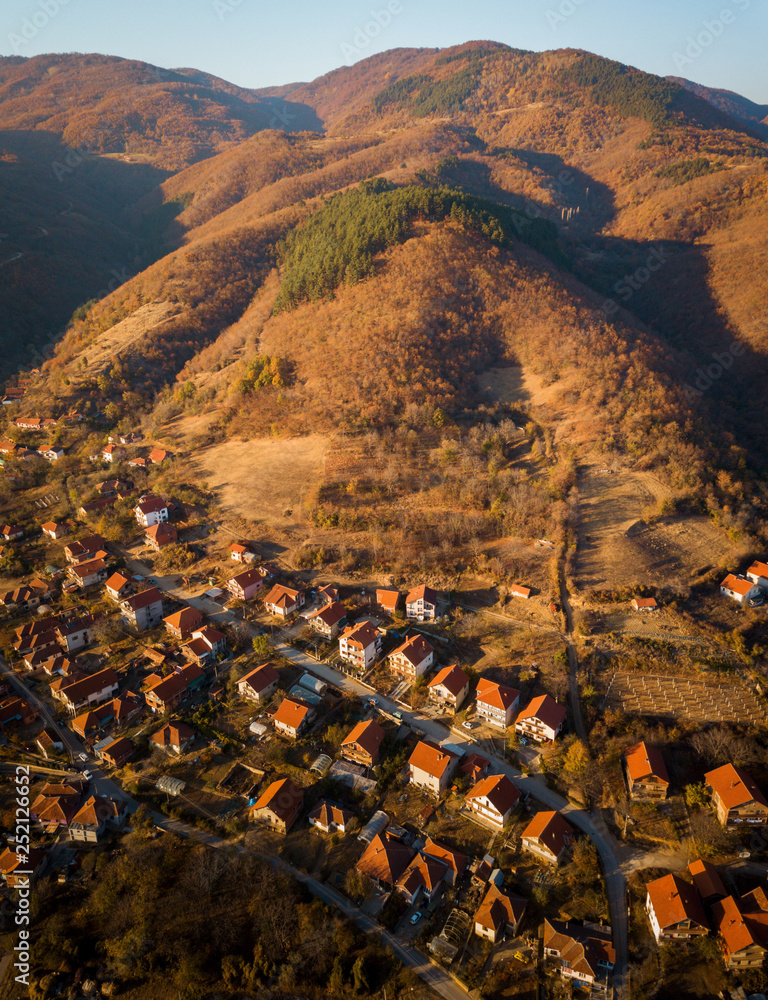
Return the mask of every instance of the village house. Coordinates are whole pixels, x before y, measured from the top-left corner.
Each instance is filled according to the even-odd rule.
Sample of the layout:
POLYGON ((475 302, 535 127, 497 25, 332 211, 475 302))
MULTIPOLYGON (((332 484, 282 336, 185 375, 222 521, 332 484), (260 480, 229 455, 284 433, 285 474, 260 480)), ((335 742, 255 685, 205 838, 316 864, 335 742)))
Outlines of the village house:
POLYGON ((426 673, 436 660, 434 650, 424 637, 417 633, 407 637, 406 641, 389 654, 387 661, 389 668, 406 678, 415 678, 426 673))
POLYGON ((163 618, 163 598, 162 593, 154 587, 121 601, 121 608, 125 621, 139 631, 144 631, 160 624, 163 618))
POLYGON ((147 705, 154 714, 161 714, 170 710, 180 703, 186 700, 192 692, 200 688, 205 678, 204 672, 196 664, 187 664, 165 677, 153 675, 147 678, 145 690, 145 699, 147 705))
POLYGON ((195 736, 194 730, 183 722, 175 722, 167 724, 150 736, 149 740, 155 747, 178 756, 182 754, 192 742, 195 736))
POLYGON ((631 605, 634 611, 645 612, 658 610, 658 605, 654 597, 647 598, 637 597, 632 600, 631 605))
POLYGON ((667 939, 688 939, 709 933, 709 926, 702 902, 695 887, 675 874, 668 874, 647 884, 646 908, 653 933, 657 943, 667 939))
POLYGON ((726 827, 766 825, 768 821, 768 801, 749 774, 729 763, 709 772, 704 775, 705 782, 712 790, 712 803, 721 824, 726 827))
POLYGON ((469 778, 470 782, 474 785, 483 779, 487 775, 490 765, 489 760, 481 755, 473 752, 465 755, 462 759, 459 770, 469 778))
POLYGON ((200 666, 205 666, 212 662, 218 657, 226 655, 227 651, 226 636, 211 626, 204 626, 203 628, 194 630, 191 638, 182 647, 182 652, 184 656, 194 661, 200 666))
POLYGON ((566 851, 573 842, 574 832, 572 827, 559 812, 551 811, 540 811, 533 818, 521 835, 522 848, 551 864, 559 865, 566 851))
POLYGON ((326 584, 319 588, 318 589, 316 595, 317 602, 321 604, 332 604, 340 602, 340 595, 338 587, 334 584, 326 584))
POLYGON ((420 621, 434 620, 437 615, 437 592, 425 585, 420 585, 409 592, 406 598, 406 617, 420 621))
POLYGON ((286 697, 281 703, 273 718, 273 723, 276 730, 292 738, 297 738, 310 722, 315 713, 312 705, 298 698, 286 697))
POLYGON ((198 609, 187 606, 168 616, 163 619, 164 626, 171 636, 178 640, 183 640, 187 638, 199 624, 203 619, 203 615, 198 609))
POLYGON ((30 806, 30 817, 42 826, 46 830, 50 830, 54 832, 59 828, 68 826, 78 811, 82 801, 82 783, 72 784, 63 779, 60 783, 47 782, 42 788, 30 806))
POLYGON ((506 775, 492 775, 483 779, 468 792, 465 798, 466 805, 474 814, 500 830, 510 818, 520 799, 521 792, 506 775))
POLYGON ((118 697, 95 708, 88 710, 74 718, 70 724, 73 731, 82 738, 86 739, 94 735, 100 730, 112 725, 116 728, 120 728, 126 725, 142 712, 143 702, 133 692, 123 692, 118 697))
POLYGON ((694 884, 704 904, 709 907, 715 902, 726 897, 728 894, 714 865, 702 859, 688 863, 688 869, 694 884))
POLYGON ((353 665, 359 670, 364 671, 374 664, 381 651, 382 639, 379 630, 368 621, 363 621, 344 630, 339 639, 339 654, 342 660, 353 665))
POLYGON ((56 631, 59 642, 65 653, 71 653, 84 648, 88 645, 91 639, 91 631, 96 620, 93 615, 88 614, 81 617, 74 617, 58 623, 56 631))
POLYGON ((732 970, 761 969, 764 963, 768 942, 768 898, 763 888, 759 887, 741 897, 729 896, 712 904, 712 922, 727 968, 732 970))
POLYGON ((516 935, 526 910, 527 900, 519 896, 507 893, 491 882, 474 917, 474 933, 478 936, 496 943, 506 934, 516 935))
POLYGON ((41 529, 42 533, 53 540, 57 540, 69 534, 70 526, 68 522, 58 522, 50 521, 41 525, 41 529))
POLYGON ((504 729, 511 725, 515 713, 518 707, 520 692, 512 688, 482 677, 478 681, 476 692, 476 714, 489 724, 499 728, 504 729))
POLYGON ((112 668, 107 668, 94 674, 85 676, 58 690, 51 689, 52 695, 62 701, 67 710, 73 715, 81 709, 90 705, 95 705, 112 698, 118 692, 119 684, 117 676, 112 668))
POLYGON ((16 852, 6 847, 0 855, 0 877, 9 889, 25 888, 44 872, 46 857, 45 851, 33 848, 28 851, 16 852))
POLYGON ((38 714, 34 707, 25 700, 11 696, 0 701, 0 727, 18 722, 25 726, 30 725, 34 722, 38 714))
POLYGON ((124 450, 116 444, 108 444, 101 451, 100 456, 103 461, 109 464, 120 461, 120 460, 124 455, 124 450))
POLYGON ((24 527, 17 525, 12 525, 6 524, 2 530, 2 537, 7 541, 17 540, 24 537, 24 527))
POLYGON ((272 782, 252 807, 250 811, 250 821, 264 823, 281 833, 286 835, 302 811, 304 794, 302 789, 287 777, 272 782))
POLYGON ((38 454, 46 460, 50 462, 54 462, 57 461, 65 455, 64 448, 58 445, 43 445, 38 448, 38 454))
POLYGON ((385 736, 385 731, 373 720, 359 722, 341 743, 340 750, 342 756, 370 768, 374 766, 378 759, 381 746, 385 736))
POLYGON ((270 699, 278 687, 279 675, 271 664, 265 663, 245 674, 237 683, 238 692, 240 697, 253 701, 258 704, 262 704, 270 699))
POLYGON ((376 604, 377 608, 390 616, 394 616, 397 610, 402 597, 401 593, 397 589, 385 588, 378 588, 375 593, 376 604))
POLYGON ((257 560, 257 556, 248 543, 232 542, 228 548, 231 560, 240 563, 251 563, 257 560))
POLYGON ((521 736, 532 739, 537 742, 553 741, 561 731, 567 715, 566 709, 560 705, 550 696, 546 694, 531 700, 527 706, 518 714, 515 724, 515 730, 521 736))
POLYGON ((422 850, 422 854, 435 858, 443 863, 446 867, 445 881, 450 885, 455 885, 457 880, 463 876, 467 865, 467 856, 459 852, 427 837, 426 843, 422 850))
POLYGON ((73 818, 69 826, 68 832, 70 840, 75 842, 98 843, 109 829, 120 829, 126 817, 124 803, 115 801, 109 798, 91 795, 86 800, 73 818))
POLYGON ((145 544, 156 551, 159 551, 166 546, 178 543, 178 532, 176 527, 167 523, 159 523, 146 529, 144 536, 145 544))
POLYGON ((545 957, 559 960, 562 976, 592 987, 592 996, 608 995, 610 978, 615 964, 615 953, 609 928, 587 922, 580 924, 569 921, 550 920, 545 917, 543 933, 543 948, 545 957))
POLYGON ((147 457, 149 464, 160 464, 171 457, 169 452, 160 448, 153 448, 149 453, 147 457))
POLYGON ((133 468, 146 469, 148 465, 147 459, 139 456, 140 457, 135 457, 127 462, 128 467, 133 468))
POLYGON ((320 635, 328 641, 335 639, 342 627, 346 626, 347 620, 347 609, 339 602, 327 603, 321 608, 308 616, 308 626, 316 633, 320 635))
POLYGON ((409 905, 418 905, 427 906, 435 900, 442 886, 447 870, 446 865, 434 857, 417 853, 397 882, 396 889, 405 899, 409 905))
POLYGON ((355 816, 351 811, 328 799, 320 799, 308 816, 309 824, 325 833, 332 833, 337 832, 346 833, 355 816))
POLYGON ((458 755, 428 740, 422 740, 417 744, 408 760, 409 768, 409 782, 416 787, 425 789, 438 797, 448 788, 450 780, 460 760, 458 755))
POLYGON ((768 564, 761 561, 756 561, 751 564, 746 573, 747 580, 756 585, 763 591, 768 591, 768 564))
POLYGON ((37 737, 35 741, 40 751, 45 758, 48 758, 63 751, 64 745, 62 741, 55 730, 49 729, 44 729, 37 737))
POLYGON ((531 589, 517 584, 512 584, 509 589, 509 593, 511 597, 518 597, 526 600, 530 599, 532 593, 531 589))
POLYGON ((64 548, 64 552, 68 562, 74 563, 83 562, 96 558, 107 558, 106 543, 103 537, 97 533, 68 543, 64 548))
POLYGON ((149 494, 141 497, 139 502, 134 508, 134 514, 139 525, 144 528, 148 528, 168 520, 169 516, 169 511, 167 502, 160 497, 149 494))
POLYGON ((263 578, 258 569, 253 568, 242 572, 227 581, 226 588, 231 595, 232 599, 244 601, 250 600, 263 586, 263 578))
POLYGON ((75 563, 68 567, 68 574, 79 586, 84 588, 93 586, 104 581, 109 574, 106 564, 102 558, 97 558, 88 561, 75 563))
POLYGON ((666 799, 669 789, 669 778, 662 754, 659 749, 641 742, 626 749, 623 754, 624 767, 628 790, 631 798, 635 800, 666 799))
POLYGON ((113 601, 120 602, 129 595, 132 588, 132 582, 131 578, 116 570, 105 582, 105 590, 107 594, 113 601))
POLYGON ((380 888, 394 889, 413 858, 416 852, 390 832, 385 830, 374 837, 356 864, 357 870, 368 877, 380 888))
POLYGON ((763 595, 760 587, 745 578, 729 573, 720 585, 720 593, 734 600, 743 606, 751 606, 762 603, 763 595))
POLYGON ((113 768, 119 768, 131 757, 134 751, 133 743, 127 737, 119 737, 104 746, 100 747, 97 751, 100 761, 113 768))
MULTIPOLYGON (((265 600, 265 609, 271 614, 285 619, 305 605, 305 595, 303 590, 295 589, 283 585, 277 584, 270 591, 265 600)), ((259 575, 258 571, 251 571, 259 575)))
POLYGON ((430 702, 437 704, 441 709, 451 711, 455 713, 460 709, 469 692, 470 680, 467 674, 457 664, 442 668, 428 684, 428 693, 430 702))

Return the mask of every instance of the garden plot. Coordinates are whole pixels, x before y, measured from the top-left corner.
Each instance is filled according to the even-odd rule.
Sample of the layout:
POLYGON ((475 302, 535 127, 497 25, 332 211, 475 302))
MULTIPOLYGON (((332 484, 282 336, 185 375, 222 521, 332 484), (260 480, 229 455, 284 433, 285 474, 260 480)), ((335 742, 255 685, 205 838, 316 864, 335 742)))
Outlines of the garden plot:
POLYGON ((612 707, 619 707, 628 713, 673 719, 684 719, 700 723, 722 722, 761 725, 765 720, 765 710, 755 694, 744 684, 738 681, 722 684, 707 683, 693 679, 651 675, 643 675, 615 672, 609 682, 604 701, 612 707))

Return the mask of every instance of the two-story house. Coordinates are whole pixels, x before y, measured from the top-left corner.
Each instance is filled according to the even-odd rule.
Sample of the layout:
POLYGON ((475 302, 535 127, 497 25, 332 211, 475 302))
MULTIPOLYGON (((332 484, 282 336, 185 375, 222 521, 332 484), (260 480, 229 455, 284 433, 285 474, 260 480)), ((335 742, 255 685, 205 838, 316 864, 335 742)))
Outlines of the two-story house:
POLYGON ((102 557, 90 560, 73 564, 68 567, 68 575, 81 587, 85 588, 96 585, 105 579, 110 574, 102 557))
POLYGON ((500 830, 510 818, 520 799, 521 794, 517 786, 506 776, 497 774, 488 776, 475 785, 467 794, 465 798, 465 805, 478 817, 500 830))
POLYGON ((105 590, 108 596, 114 601, 118 602, 123 600, 130 594, 132 587, 132 582, 131 578, 116 570, 105 582, 105 590))
POLYGON ((497 683, 482 676, 478 681, 476 692, 476 715, 487 723, 503 730, 511 725, 519 703, 519 691, 506 685, 497 683))
POLYGON ((390 616, 394 616, 397 610, 402 597, 400 591, 394 588, 378 588, 375 593, 376 605, 378 609, 390 616))
POLYGON ((559 865, 566 851, 573 842, 574 832, 571 826, 559 812, 551 811, 540 811, 533 818, 521 835, 522 848, 552 864, 559 865))
POLYGON ((244 571, 231 578, 227 583, 226 587, 232 598, 236 600, 247 601, 260 591, 263 585, 264 579, 258 569, 253 568, 244 571))
POLYGON ((334 640, 347 622, 347 609, 340 602, 332 602, 325 605, 308 617, 308 626, 316 633, 328 641, 334 640))
POLYGON ((705 781, 712 791, 712 804, 722 825, 727 827, 750 826, 765 826, 768 822, 768 801, 747 772, 729 763, 704 774, 705 781))
POLYGON ((341 634, 339 641, 339 652, 340 658, 362 672, 373 666, 381 652, 382 642, 382 637, 377 627, 367 621, 363 621, 357 624, 347 627, 341 634))
POLYGON ((491 882, 474 917, 474 934, 495 943, 506 934, 516 935, 526 910, 527 902, 525 898, 506 892, 491 882))
POLYGON ((669 778, 661 750, 642 742, 625 749, 623 756, 624 766, 628 790, 631 798, 637 800, 666 799, 669 789, 669 778))
POLYGON ((388 667, 405 678, 415 678, 426 673, 435 661, 435 653, 433 648, 423 636, 417 633, 410 636, 399 646, 389 654, 387 659, 388 667))
POLYGON ((305 594, 303 590, 289 587, 277 583, 265 598, 265 608, 269 613, 278 617, 287 618, 305 605, 305 594))
POLYGON ((305 729, 314 716, 315 712, 314 707, 310 704, 297 697, 285 697, 273 717, 273 723, 276 730, 294 739, 298 737, 305 729))
POLYGON ((561 731, 567 715, 566 709, 560 705, 549 695, 542 695, 531 700, 527 706, 519 713, 515 722, 515 730, 521 736, 532 739, 537 742, 553 741, 561 731))
POLYGON ((186 606, 163 619, 163 623, 165 628, 172 637, 178 640, 185 640, 197 627, 203 619, 203 616, 199 610, 190 606, 186 606))
POLYGON ((167 724, 150 736, 149 741, 155 747, 177 756, 181 755, 193 741, 195 736, 194 730, 183 722, 175 722, 167 724))
POLYGON ((450 780, 458 765, 460 758, 457 754, 429 740, 422 740, 417 744, 408 760, 410 783, 416 787, 426 789, 434 795, 439 796, 448 788, 450 780))
POLYGON ((84 708, 91 705, 95 705, 113 698, 119 687, 119 682, 116 674, 110 667, 93 674, 74 681, 66 686, 56 689, 52 685, 50 690, 53 696, 59 699, 72 715, 84 708))
POLYGON ((141 497, 139 502, 134 508, 134 514, 139 525, 144 528, 148 528, 168 520, 169 516, 169 511, 167 502, 160 497, 148 494, 141 497))
POLYGON ((440 670, 428 684, 428 695, 431 702, 438 705, 442 710, 447 710, 456 713, 464 702, 469 692, 470 678, 458 665, 451 665, 440 670))
POLYGON ((263 704, 270 699, 278 687, 279 675, 273 666, 269 663, 265 663, 246 673, 237 683, 238 692, 240 697, 253 701, 257 704, 263 704))
POLYGON ((143 631, 160 624, 163 618, 163 598, 162 593, 154 587, 121 601, 121 609, 125 621, 139 631, 143 631))
POLYGON ((184 656, 192 660, 202 667, 211 663, 219 657, 223 657, 227 651, 227 643, 226 636, 210 625, 206 625, 201 628, 193 630, 191 638, 184 643, 181 650, 184 656))
POLYGON ((251 808, 249 813, 251 821, 263 823, 280 833, 287 834, 303 809, 304 790, 288 778, 283 778, 272 782, 251 808))
POLYGON ((759 887, 741 897, 729 896, 713 904, 711 909, 713 926, 728 969, 738 971, 749 969, 759 969, 763 967, 768 946, 768 898, 763 888, 759 887))
POLYGON ((378 760, 380 749, 385 736, 385 731, 373 720, 359 722, 341 743, 340 750, 343 757, 370 768, 374 766, 378 760))
POLYGON ((609 996, 610 980, 615 962, 615 950, 613 946, 610 928, 586 922, 582 924, 571 922, 545 919, 543 933, 543 948, 545 957, 558 960, 562 977, 590 987, 592 996, 609 996))
POLYGON ((756 585, 763 591, 768 591, 768 564, 761 561, 756 561, 751 564, 746 573, 747 580, 756 585))
POLYGON ((437 592, 426 585, 419 585, 408 593, 406 597, 406 617, 420 621, 434 620, 437 615, 437 592))
POLYGON ((308 816, 309 824, 325 833, 332 833, 336 832, 345 833, 354 819, 354 815, 351 811, 328 799, 321 799, 310 812, 308 816))
POLYGON ((676 874, 668 874, 647 884, 646 908, 653 933, 657 943, 667 939, 687 939, 708 934, 709 926, 702 902, 696 888, 676 874))

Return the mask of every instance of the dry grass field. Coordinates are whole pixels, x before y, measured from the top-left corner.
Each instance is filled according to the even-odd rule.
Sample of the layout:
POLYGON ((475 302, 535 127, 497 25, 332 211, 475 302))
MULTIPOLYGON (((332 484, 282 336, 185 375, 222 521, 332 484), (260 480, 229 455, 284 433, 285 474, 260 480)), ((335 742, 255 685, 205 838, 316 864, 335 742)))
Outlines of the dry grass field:
POLYGON ((295 527, 304 524, 302 503, 307 491, 321 473, 330 439, 319 434, 303 437, 282 439, 272 438, 257 438, 245 441, 233 440, 204 449, 192 456, 193 465, 200 478, 209 488, 217 491, 223 512, 249 520, 273 523, 283 528, 295 527))
POLYGON ((580 503, 580 543, 576 566, 576 581, 582 589, 620 587, 634 583, 665 584, 679 578, 688 581, 693 572, 710 566, 733 564, 739 560, 740 552, 714 524, 704 517, 669 517, 650 524, 642 518, 657 512, 659 503, 672 494, 652 473, 625 470, 603 471, 605 467, 592 463, 581 470, 579 481, 580 503))

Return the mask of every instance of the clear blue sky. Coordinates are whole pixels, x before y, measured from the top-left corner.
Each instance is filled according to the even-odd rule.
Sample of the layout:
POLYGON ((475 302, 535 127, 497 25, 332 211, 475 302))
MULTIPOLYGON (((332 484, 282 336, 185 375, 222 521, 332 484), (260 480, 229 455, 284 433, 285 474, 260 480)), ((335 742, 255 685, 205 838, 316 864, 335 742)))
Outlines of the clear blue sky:
POLYGON ((472 39, 490 39, 536 51, 564 47, 580 47, 662 75, 680 75, 704 84, 736 91, 760 103, 768 103, 765 45, 768 35, 768 5, 762 0, 472 0, 326 0, 316 3, 302 0, 61 0, 2 0, 0 7, 0 53, 28 55, 51 52, 98 52, 139 59, 166 67, 188 66, 204 70, 246 87, 260 87, 311 79, 340 66, 393 47, 446 47, 472 39), (371 12, 386 11, 389 3, 396 12, 385 27, 377 26, 371 12))

